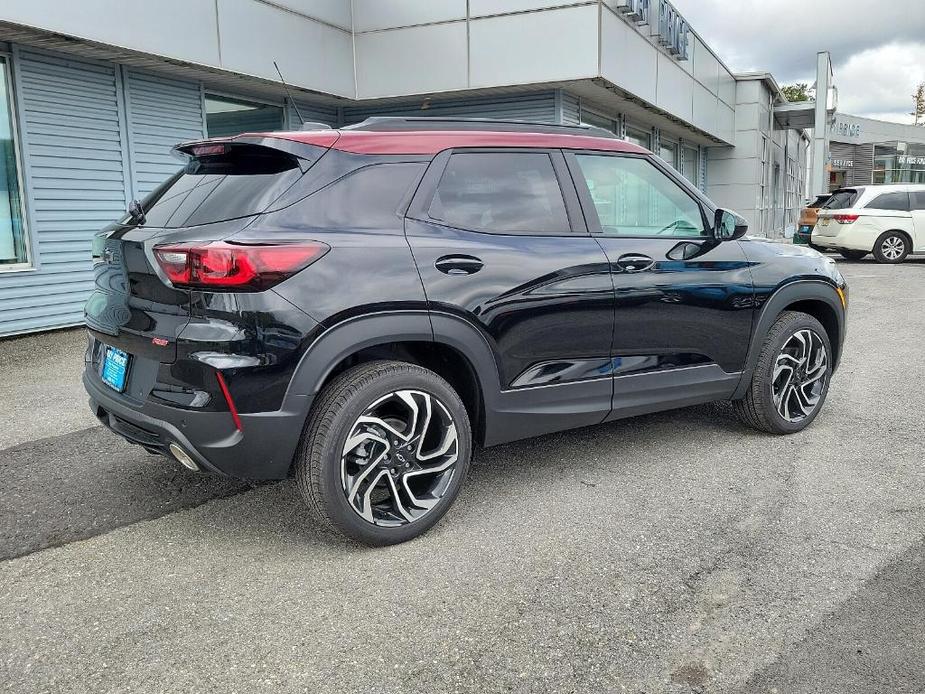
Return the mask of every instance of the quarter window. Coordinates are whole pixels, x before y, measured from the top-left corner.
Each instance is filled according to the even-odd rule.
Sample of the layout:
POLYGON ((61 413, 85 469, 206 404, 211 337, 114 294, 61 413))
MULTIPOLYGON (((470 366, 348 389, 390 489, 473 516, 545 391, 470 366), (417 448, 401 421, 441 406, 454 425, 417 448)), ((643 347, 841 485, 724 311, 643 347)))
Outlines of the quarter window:
POLYGON ((910 207, 909 202, 909 195, 905 192, 894 192, 879 195, 864 207, 871 209, 903 211, 909 211, 910 207))
POLYGON ((439 183, 428 213, 432 219, 459 228, 500 233, 531 233, 542 234, 569 233, 569 223, 562 195, 550 156, 545 153, 458 153, 451 155, 439 183))
POLYGON ((671 236, 686 237, 706 235, 700 205, 677 184, 645 158, 598 155, 575 155, 586 182, 604 234, 616 236, 671 236))
POLYGON ((9 63, 0 56, 0 269, 27 263, 28 257, 25 224, 20 183, 20 174, 16 149, 11 85, 9 63))

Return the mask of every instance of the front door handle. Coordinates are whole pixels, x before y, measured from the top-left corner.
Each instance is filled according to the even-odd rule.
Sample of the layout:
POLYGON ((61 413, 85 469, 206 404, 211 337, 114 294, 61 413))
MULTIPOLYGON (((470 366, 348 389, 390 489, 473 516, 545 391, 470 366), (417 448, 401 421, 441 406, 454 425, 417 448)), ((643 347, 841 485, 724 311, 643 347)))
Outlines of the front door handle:
POLYGON ((438 258, 435 262, 436 269, 448 275, 467 275, 476 273, 484 266, 483 262, 477 257, 466 255, 449 255, 438 258))
POLYGON ((655 265, 655 261, 648 256, 640 254, 624 254, 618 258, 616 264, 620 271, 630 273, 641 272, 649 270, 655 265))

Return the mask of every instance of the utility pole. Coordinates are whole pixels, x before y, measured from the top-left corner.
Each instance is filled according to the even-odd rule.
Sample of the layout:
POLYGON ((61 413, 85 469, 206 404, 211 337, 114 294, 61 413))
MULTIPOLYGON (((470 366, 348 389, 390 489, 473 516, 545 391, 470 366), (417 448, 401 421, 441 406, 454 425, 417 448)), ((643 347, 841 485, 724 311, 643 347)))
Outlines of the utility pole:
POLYGON ((826 51, 817 52, 817 75, 815 93, 815 109, 811 156, 810 187, 810 195, 824 194, 828 192, 828 182, 826 174, 827 155, 829 134, 829 123, 827 109, 829 89, 833 80, 830 54, 826 51))

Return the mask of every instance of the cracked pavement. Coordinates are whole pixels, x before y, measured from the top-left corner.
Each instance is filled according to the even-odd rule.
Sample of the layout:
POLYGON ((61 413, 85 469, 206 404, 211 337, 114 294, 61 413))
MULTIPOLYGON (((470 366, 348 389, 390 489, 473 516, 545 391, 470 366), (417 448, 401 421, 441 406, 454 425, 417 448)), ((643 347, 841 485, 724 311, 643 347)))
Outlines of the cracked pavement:
POLYGON ((433 531, 412 543, 378 550, 359 547, 312 525, 291 482, 259 486, 200 476, 120 442, 89 418, 78 381, 84 340, 78 331, 0 342, 0 413, 11 425, 0 448, 0 690, 18 692, 289 692, 919 692, 925 690, 925 578, 925 475, 923 425, 925 259, 895 267, 839 262, 852 287, 848 344, 824 411, 808 431, 789 437, 767 437, 742 428, 723 404, 679 410, 482 450, 454 507, 433 531), (33 359, 17 357, 24 345, 38 345, 33 359), (46 373, 64 375, 50 386, 46 373))

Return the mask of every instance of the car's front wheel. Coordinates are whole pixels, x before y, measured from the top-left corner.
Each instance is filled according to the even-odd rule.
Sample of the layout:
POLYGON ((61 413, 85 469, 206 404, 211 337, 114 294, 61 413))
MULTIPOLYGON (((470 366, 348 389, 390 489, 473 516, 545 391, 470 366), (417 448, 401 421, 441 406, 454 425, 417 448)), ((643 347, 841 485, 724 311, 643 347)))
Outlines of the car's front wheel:
POLYGON ((908 237, 903 233, 896 231, 886 231, 877 240, 872 251, 876 260, 880 263, 894 264, 901 263, 907 256, 911 250, 908 237))
POLYGON ((817 416, 827 395, 833 362, 832 349, 827 333, 817 319, 802 312, 786 311, 781 314, 768 332, 744 398, 732 403, 742 422, 753 428, 773 434, 791 434, 806 428, 817 416))
POLYGON ((356 540, 369 545, 386 545, 407 541, 423 533, 438 522, 456 498, 467 472, 471 454, 471 429, 466 409, 454 389, 437 374, 414 364, 391 361, 379 361, 362 364, 340 374, 321 392, 310 416, 296 461, 295 474, 299 489, 310 508, 320 520, 356 540))

